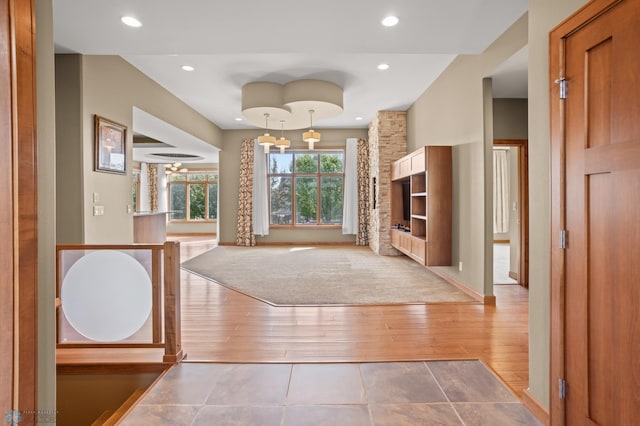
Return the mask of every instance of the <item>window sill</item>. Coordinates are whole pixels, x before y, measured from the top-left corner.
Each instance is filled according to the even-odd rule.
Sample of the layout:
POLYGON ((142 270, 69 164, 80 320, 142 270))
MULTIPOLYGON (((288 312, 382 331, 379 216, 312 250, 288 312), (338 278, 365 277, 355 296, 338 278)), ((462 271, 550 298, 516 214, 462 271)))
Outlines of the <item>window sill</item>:
POLYGON ((214 219, 215 220, 169 220, 168 223, 177 224, 192 224, 211 223, 215 223, 218 221, 214 219))
POLYGON ((270 229, 280 229, 301 230, 323 230, 338 229, 342 229, 342 224, 338 225, 270 225, 270 229))

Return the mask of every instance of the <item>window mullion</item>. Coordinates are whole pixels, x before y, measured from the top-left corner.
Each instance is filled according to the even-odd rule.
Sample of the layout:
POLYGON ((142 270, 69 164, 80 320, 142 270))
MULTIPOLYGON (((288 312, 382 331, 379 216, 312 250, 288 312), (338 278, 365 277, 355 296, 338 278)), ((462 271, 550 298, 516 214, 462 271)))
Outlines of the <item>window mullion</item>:
POLYGON ((186 191, 185 198, 186 203, 185 201, 186 207, 185 205, 186 215, 185 220, 190 222, 190 185, 187 177, 187 181, 185 183, 185 193, 186 191))

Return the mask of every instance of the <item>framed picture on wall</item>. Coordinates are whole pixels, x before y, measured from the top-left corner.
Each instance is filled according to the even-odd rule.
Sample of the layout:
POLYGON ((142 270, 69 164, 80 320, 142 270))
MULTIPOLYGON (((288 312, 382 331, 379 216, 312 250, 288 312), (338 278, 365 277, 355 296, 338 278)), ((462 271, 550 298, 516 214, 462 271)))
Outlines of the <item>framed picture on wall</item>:
POLYGON ((101 116, 95 115, 95 171, 122 174, 126 174, 126 135, 127 127, 123 125, 107 119, 101 116))

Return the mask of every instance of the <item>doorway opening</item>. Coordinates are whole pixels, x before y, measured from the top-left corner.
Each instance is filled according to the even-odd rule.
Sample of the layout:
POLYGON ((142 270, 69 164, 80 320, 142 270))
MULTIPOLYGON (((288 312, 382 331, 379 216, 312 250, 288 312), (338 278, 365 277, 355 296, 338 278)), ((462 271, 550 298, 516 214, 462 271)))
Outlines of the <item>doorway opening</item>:
POLYGON ((515 140, 501 139, 494 141, 494 242, 493 246, 494 272, 494 284, 518 284, 528 289, 528 145, 527 140, 515 140))

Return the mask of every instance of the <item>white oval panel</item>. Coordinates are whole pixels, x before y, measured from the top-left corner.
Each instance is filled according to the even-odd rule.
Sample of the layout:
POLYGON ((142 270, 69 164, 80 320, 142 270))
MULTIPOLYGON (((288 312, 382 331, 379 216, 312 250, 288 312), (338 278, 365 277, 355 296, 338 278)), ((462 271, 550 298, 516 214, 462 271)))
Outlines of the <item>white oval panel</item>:
POLYGON ((149 317, 152 306, 152 288, 150 278, 143 266, 131 256, 118 251, 96 251, 84 256, 74 263, 64 278, 61 290, 62 307, 69 322, 80 334, 89 339, 101 342, 114 342, 128 338, 140 329, 149 317))

